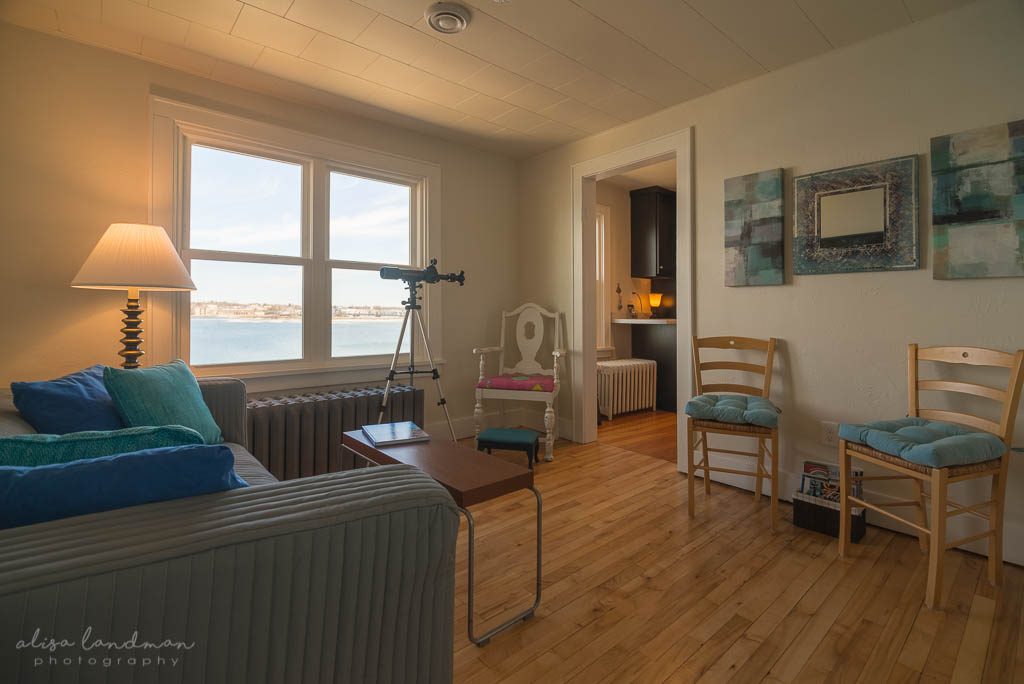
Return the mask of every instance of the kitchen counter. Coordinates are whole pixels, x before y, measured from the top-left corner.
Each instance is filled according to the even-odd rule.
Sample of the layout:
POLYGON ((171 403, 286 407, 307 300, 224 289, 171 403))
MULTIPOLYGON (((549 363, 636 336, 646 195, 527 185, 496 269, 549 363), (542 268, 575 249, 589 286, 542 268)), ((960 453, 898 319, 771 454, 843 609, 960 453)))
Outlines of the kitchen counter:
POLYGON ((643 325, 676 325, 676 319, 664 319, 660 318, 656 319, 652 318, 616 318, 611 321, 614 324, 643 325))

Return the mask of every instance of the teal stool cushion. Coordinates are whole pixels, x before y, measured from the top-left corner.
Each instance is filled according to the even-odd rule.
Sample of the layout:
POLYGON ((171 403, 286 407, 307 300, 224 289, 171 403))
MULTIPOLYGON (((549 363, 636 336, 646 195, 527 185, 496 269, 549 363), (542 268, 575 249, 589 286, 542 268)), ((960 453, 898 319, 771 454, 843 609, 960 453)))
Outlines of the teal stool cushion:
POLYGON ((979 463, 1000 458, 1006 451, 1006 445, 995 435, 950 423, 909 417, 900 419, 859 424, 840 424, 839 435, 841 439, 866 445, 876 450, 919 465, 938 468, 979 463))
POLYGON ((727 423, 753 425, 768 428, 775 428, 778 424, 779 409, 768 399, 744 395, 730 395, 702 394, 694 397, 687 402, 684 408, 685 413, 690 417, 701 420, 708 420, 727 423))
POLYGON ((202 435, 205 444, 217 444, 223 441, 221 431, 204 400, 197 381, 188 366, 181 359, 170 363, 147 368, 131 369, 119 369, 108 367, 104 369, 104 383, 121 417, 128 426, 149 426, 182 425, 193 429, 202 435))
POLYGON ((538 443, 539 437, 538 433, 532 430, 516 428, 489 428, 481 432, 478 437, 478 441, 505 445, 518 448, 535 445, 538 443))

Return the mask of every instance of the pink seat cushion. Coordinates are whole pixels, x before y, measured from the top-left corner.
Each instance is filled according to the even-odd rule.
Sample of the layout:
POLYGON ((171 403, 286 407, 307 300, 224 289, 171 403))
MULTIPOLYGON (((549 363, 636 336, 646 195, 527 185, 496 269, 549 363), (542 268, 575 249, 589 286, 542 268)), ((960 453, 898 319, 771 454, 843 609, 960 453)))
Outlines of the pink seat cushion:
POLYGON ((477 384, 476 388, 521 391, 554 392, 554 380, 553 376, 539 374, 537 375, 502 375, 486 378, 477 384))

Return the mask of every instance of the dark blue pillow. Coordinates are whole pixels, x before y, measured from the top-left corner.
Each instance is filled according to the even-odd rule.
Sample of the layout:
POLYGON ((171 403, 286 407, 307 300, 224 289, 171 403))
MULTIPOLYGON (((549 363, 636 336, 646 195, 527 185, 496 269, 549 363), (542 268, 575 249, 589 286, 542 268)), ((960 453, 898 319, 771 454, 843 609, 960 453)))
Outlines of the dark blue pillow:
POLYGON ((24 419, 39 433, 52 434, 64 434, 73 432, 118 430, 125 427, 104 384, 103 377, 104 365, 97 365, 51 381, 15 382, 11 384, 14 404, 24 419))
POLYGON ((13 527, 155 502, 201 495, 249 486, 234 471, 234 458, 229 448, 222 445, 190 445, 150 449, 59 464, 32 467, 0 466, 0 529, 13 527))

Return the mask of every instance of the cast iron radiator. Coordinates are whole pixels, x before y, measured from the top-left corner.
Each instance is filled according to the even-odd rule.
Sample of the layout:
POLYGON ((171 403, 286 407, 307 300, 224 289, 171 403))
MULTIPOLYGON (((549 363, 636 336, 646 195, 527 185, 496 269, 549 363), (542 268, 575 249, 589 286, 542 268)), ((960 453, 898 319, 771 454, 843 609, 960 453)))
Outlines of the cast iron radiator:
MULTIPOLYGON (((355 468, 351 454, 343 453, 341 446, 342 433, 376 422, 384 388, 359 389, 343 389, 298 395, 253 399, 248 402, 247 411, 249 446, 251 453, 280 481, 355 468)), ((411 420, 422 427, 424 412, 424 389, 405 386, 393 386, 384 422, 411 420)))

